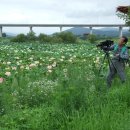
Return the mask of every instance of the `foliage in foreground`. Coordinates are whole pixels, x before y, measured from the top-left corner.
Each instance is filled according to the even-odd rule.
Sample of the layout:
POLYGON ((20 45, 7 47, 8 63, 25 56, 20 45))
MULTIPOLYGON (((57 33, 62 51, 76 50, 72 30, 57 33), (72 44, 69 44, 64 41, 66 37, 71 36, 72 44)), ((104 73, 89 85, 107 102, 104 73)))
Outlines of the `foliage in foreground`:
MULTIPOLYGON (((4 81, 1 80, 0 87, 0 115, 1 113, 0 122, 0 130, 37 130, 41 129, 46 130, 104 130, 129 130, 130 114, 130 92, 129 81, 130 71, 127 66, 127 71, 128 79, 125 85, 121 85, 119 80, 120 79, 116 78, 111 89, 106 89, 105 78, 98 75, 98 71, 101 60, 104 55, 93 46, 89 44, 87 45, 57 44, 51 45, 49 44, 45 45, 36 43, 26 44, 21 45, 17 43, 5 43, 0 45, 1 53, 1 61, 0 76, 4 78, 4 81)), ((104 66, 104 70, 102 71, 102 75, 106 75, 107 68, 105 62, 104 66)))

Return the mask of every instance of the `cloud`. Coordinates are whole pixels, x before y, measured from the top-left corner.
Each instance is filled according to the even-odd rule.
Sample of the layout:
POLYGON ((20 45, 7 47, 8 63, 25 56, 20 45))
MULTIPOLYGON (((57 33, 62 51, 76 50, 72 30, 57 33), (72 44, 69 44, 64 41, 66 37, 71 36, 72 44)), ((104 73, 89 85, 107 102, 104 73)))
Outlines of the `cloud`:
MULTIPOLYGON (((130 5, 130 4, 129 0, 108 0, 110 1, 102 0, 1 0, 0 7, 0 17, 1 15, 0 23, 24 23, 22 24, 29 23, 35 23, 44 24, 49 23, 47 24, 58 23, 66 24, 69 23, 75 24, 73 23, 88 24, 115 24, 120 23, 118 24, 124 23, 124 21, 119 19, 116 15, 116 7, 120 5, 130 5)), ((47 30, 49 29, 44 29, 47 30)))

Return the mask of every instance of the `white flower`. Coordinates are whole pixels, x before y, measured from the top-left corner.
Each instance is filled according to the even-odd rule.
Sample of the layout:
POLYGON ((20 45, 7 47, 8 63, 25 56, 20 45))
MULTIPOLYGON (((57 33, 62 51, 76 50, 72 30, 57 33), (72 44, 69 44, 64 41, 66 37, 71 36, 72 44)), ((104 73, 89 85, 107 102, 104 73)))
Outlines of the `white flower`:
POLYGON ((36 61, 33 63, 38 64, 39 64, 39 61, 36 61))
POLYGON ((32 56, 31 58, 30 56, 29 60, 33 60, 32 56))
POLYGON ((48 70, 49 73, 53 72, 51 71, 53 70, 48 70))
POLYGON ((52 67, 56 67, 56 63, 55 61, 52 65, 52 67))
POLYGON ((52 57, 48 60, 51 61, 56 60, 54 59, 56 58, 52 57))
POLYGON ((68 72, 67 71, 67 69, 63 69, 64 73, 68 72))
POLYGON ((93 54, 89 54, 90 58, 92 55, 93 54))
POLYGON ((66 58, 64 57, 66 56, 61 56, 62 59, 66 58))
POLYGON ((17 50, 13 51, 16 53, 19 51, 17 50))
POLYGON ((24 69, 29 70, 29 66, 25 66, 27 67, 24 69))
POLYGON ((20 58, 19 57, 15 57, 15 59, 19 60, 20 58))
POLYGON ((3 62, 3 64, 6 64, 6 62, 3 62))
POLYGON ((12 67, 12 70, 16 70, 17 68, 16 67, 12 67))
POLYGON ((48 68, 46 69, 51 70, 52 68, 52 66, 50 65, 46 67, 48 68))
POLYGON ((60 59, 60 61, 65 61, 62 59, 60 59))
POLYGON ((73 58, 76 58, 76 55, 74 55, 73 58))
POLYGON ((100 62, 99 63, 100 59, 98 56, 95 61, 94 62, 94 63, 99 64, 100 62))
POLYGON ((12 62, 7 62, 7 65, 10 65, 11 63, 12 62))
POLYGON ((99 61, 100 59, 100 57, 98 57, 95 59, 99 61))
POLYGON ((20 69, 24 69, 24 66, 20 66, 20 69))
POLYGON ((18 63, 17 61, 17 65, 20 65, 19 61, 18 63))
POLYGON ((30 64, 29 66, 30 68, 38 66, 35 64, 30 64))
POLYGON ((72 59, 67 60, 70 62, 72 62, 72 59))
POLYGON ((5 75, 7 76, 11 76, 11 72, 6 72, 5 75))

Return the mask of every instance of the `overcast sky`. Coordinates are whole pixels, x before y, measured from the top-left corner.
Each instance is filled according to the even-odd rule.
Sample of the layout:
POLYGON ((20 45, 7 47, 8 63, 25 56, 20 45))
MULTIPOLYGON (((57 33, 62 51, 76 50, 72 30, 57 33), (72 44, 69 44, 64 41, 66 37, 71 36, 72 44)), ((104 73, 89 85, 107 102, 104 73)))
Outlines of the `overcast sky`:
MULTIPOLYGON (((14 23, 33 24, 31 23, 40 24, 54 24, 52 23, 58 24, 58 23, 62 24, 66 24, 70 23, 72 24, 76 23, 85 24, 121 24, 125 22, 116 16, 116 7, 120 5, 130 5, 130 0, 0 0, 0 23, 14 23)), ((55 29, 51 29, 50 33, 52 30, 54 31, 55 29)), ((40 29, 43 30, 43 29, 44 28, 40 29)), ((44 29, 47 30, 49 29, 44 29)))

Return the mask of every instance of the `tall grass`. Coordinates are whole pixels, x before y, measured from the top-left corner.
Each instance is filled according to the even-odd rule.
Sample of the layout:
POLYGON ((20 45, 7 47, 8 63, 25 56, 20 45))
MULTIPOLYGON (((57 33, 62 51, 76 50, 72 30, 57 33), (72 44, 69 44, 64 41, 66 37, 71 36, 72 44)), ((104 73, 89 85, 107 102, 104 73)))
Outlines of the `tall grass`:
MULTIPOLYGON (((112 88, 108 89, 106 86, 106 77, 100 77, 98 74, 99 64, 95 61, 97 56, 102 58, 102 54, 97 51, 93 46, 79 45, 60 45, 55 45, 51 46, 47 45, 40 45, 32 44, 32 50, 25 53, 23 58, 23 52, 18 52, 20 58, 21 56, 25 65, 31 62, 27 59, 31 57, 29 56, 36 55, 34 59, 39 60, 42 64, 30 69, 22 69, 18 68, 17 73, 13 70, 11 77, 5 77, 6 81, 0 84, 0 111, 1 115, 0 120, 0 129, 3 130, 129 130, 130 116, 130 94, 129 80, 130 72, 128 66, 126 69, 127 77, 128 77, 127 81, 124 85, 120 84, 119 77, 114 80, 112 88), (54 66, 54 61, 56 62, 56 66, 52 70, 48 72, 47 67, 48 65, 53 64, 54 66), (44 58, 44 62, 40 61, 39 57, 44 57, 44 58), (53 53, 49 53, 50 48, 53 53), (63 49, 63 51, 56 53, 58 51, 63 49), (49 51, 45 53, 46 49, 49 51), (49 57, 46 59, 45 61, 45 57, 49 57), (60 58, 62 57, 64 53, 64 57, 60 58)), ((21 46, 16 44, 12 47, 23 48, 28 48, 30 45, 21 46)), ((5 49, 2 54, 8 53, 5 49)), ((105 64, 104 64, 106 72, 107 68, 105 64)), ((7 66, 2 64, 3 68, 7 66)))

